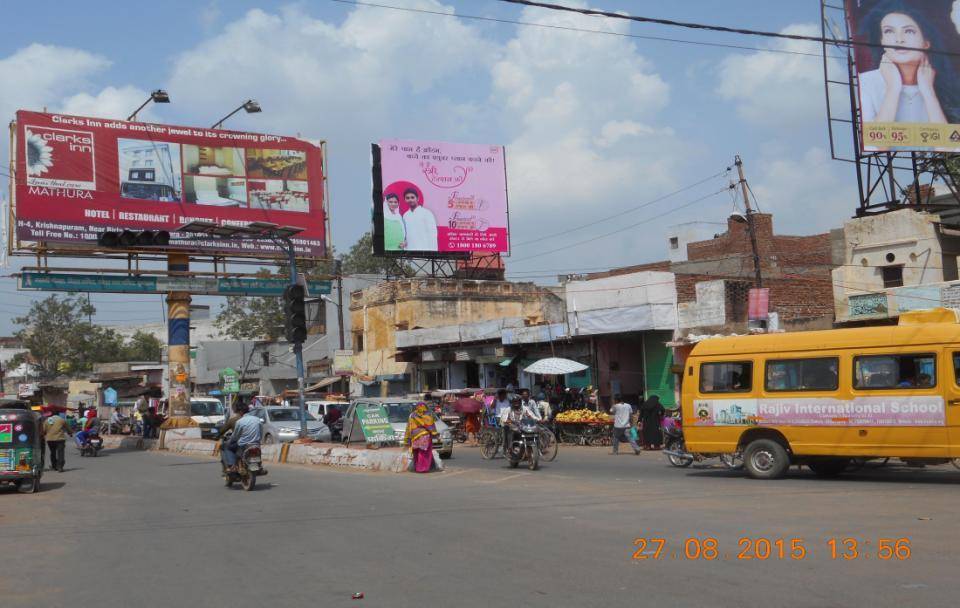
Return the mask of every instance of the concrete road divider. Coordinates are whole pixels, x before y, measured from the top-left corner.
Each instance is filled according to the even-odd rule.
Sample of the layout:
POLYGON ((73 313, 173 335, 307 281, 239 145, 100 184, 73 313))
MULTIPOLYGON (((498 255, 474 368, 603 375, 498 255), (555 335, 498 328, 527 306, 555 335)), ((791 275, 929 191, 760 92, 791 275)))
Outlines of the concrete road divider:
MULTIPOLYGON (((262 457, 264 462, 339 467, 359 470, 378 471, 406 472, 410 462, 409 450, 397 448, 386 448, 373 450, 344 447, 338 444, 324 443, 303 444, 293 443, 285 443, 277 445, 262 445, 262 457)), ((120 448, 150 450, 164 450, 185 455, 215 457, 219 455, 219 445, 217 441, 191 438, 173 438, 172 431, 162 431, 160 439, 143 439, 138 437, 120 436, 104 436, 104 448, 120 448)), ((442 471, 442 461, 436 456, 433 461, 438 464, 438 468, 442 471)))

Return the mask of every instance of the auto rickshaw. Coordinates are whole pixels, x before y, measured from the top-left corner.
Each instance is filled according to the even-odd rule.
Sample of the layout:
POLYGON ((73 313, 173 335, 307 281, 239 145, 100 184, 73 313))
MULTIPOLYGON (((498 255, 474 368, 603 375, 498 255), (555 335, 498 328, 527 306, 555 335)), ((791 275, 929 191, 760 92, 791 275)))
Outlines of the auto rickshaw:
POLYGON ((0 403, 0 484, 14 484, 19 492, 28 493, 38 492, 44 467, 44 451, 40 416, 30 410, 28 405, 17 402, 5 401, 0 403))

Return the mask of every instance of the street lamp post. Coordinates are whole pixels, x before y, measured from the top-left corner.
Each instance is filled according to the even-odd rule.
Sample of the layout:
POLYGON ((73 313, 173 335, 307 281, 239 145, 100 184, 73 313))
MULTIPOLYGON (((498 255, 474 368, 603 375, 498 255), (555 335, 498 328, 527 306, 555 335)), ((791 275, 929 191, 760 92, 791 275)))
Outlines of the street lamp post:
POLYGON ((220 128, 225 121, 241 110, 244 110, 248 113, 257 113, 262 112, 262 108, 258 102, 249 98, 248 100, 224 117, 212 125, 212 129, 220 128))
POLYGON ((127 121, 135 121, 138 113, 151 102, 158 103, 170 103, 170 98, 168 93, 160 88, 151 93, 149 97, 127 118, 127 121))

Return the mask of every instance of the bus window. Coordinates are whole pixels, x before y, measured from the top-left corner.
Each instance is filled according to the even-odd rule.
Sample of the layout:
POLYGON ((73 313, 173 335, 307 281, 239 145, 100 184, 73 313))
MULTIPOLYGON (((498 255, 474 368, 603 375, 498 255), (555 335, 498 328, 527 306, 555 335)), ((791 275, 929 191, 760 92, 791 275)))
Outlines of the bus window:
POLYGON ((955 383, 960 387, 960 352, 954 352, 953 355, 953 360, 955 375, 955 383))
POLYGON ((737 362, 705 363, 700 366, 700 389, 702 393, 750 392, 752 385, 752 361, 737 362))
POLYGON ((825 358, 790 360, 772 360, 767 362, 766 369, 765 387, 767 391, 832 391, 838 389, 838 379, 839 359, 835 357, 825 358))
POLYGON ((854 388, 860 389, 930 388, 936 386, 935 354, 910 354, 906 355, 883 355, 854 357, 854 388))

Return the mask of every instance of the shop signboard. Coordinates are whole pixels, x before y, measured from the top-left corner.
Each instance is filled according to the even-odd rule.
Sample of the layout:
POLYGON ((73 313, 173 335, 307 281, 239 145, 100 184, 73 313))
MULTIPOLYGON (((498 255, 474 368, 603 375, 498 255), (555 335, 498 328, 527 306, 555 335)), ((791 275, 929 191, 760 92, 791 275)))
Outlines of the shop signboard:
POLYGON ((503 146, 420 141, 384 140, 373 146, 374 200, 374 248, 377 254, 396 255, 432 254, 510 253, 505 150, 503 146))
POLYGON ((860 107, 861 147, 865 152, 888 151, 960 151, 960 70, 955 60, 960 48, 960 9, 954 0, 903 0, 893 3, 888 0, 845 0, 845 7, 851 39, 855 44, 853 51, 860 107))
POLYGON ((117 403, 117 399, 118 395, 116 390, 111 387, 109 387, 104 390, 103 395, 103 400, 105 405, 110 406, 115 406, 117 403))
POLYGON ((352 375, 353 371, 353 350, 335 350, 334 355, 332 369, 333 375, 346 376, 352 375))
POLYGON ((222 392, 226 394, 240 393, 240 380, 239 375, 233 368, 225 368, 220 373, 220 377, 222 388, 222 392))
MULTIPOLYGON (((185 291, 195 294, 214 295, 280 296, 289 284, 287 279, 187 277, 153 277, 113 276, 90 274, 47 273, 25 271, 19 274, 19 288, 27 290, 32 289, 51 291, 119 293, 166 293, 172 291, 185 291)), ((331 293, 332 285, 331 281, 308 281, 307 286, 311 295, 327 294, 331 293)))
POLYGON ((393 428, 391 425, 384 406, 380 404, 358 404, 355 409, 357 420, 359 421, 365 440, 369 443, 381 443, 394 441, 396 440, 393 428))
POLYGON ((281 252, 270 240, 245 238, 209 238, 175 232, 180 227, 199 220, 237 227, 260 221, 303 229, 292 240, 299 255, 325 257, 327 252, 325 181, 322 147, 298 138, 254 133, 93 118, 21 110, 16 114, 14 231, 18 241, 95 245, 102 232, 160 230, 172 233, 169 248, 202 253, 220 253, 275 257, 281 252))

